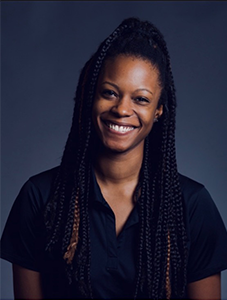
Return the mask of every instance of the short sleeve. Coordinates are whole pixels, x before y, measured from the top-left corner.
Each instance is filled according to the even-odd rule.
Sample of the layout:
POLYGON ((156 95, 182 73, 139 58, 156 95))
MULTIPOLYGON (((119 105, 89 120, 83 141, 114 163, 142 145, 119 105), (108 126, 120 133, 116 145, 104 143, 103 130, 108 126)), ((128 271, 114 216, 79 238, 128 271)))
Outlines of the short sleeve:
POLYGON ((209 193, 204 186, 193 196, 193 200, 190 201, 189 210, 189 223, 190 245, 188 268, 188 282, 196 281, 218 273, 227 268, 227 232, 221 217, 217 208, 209 193))
POLYGON ((33 183, 31 180, 28 180, 21 189, 12 207, 3 232, 1 240, 1 258, 13 263, 17 264, 25 268, 30 269, 38 272, 40 268, 40 261, 42 258, 44 246, 44 225, 42 215, 43 204, 39 190, 33 183))

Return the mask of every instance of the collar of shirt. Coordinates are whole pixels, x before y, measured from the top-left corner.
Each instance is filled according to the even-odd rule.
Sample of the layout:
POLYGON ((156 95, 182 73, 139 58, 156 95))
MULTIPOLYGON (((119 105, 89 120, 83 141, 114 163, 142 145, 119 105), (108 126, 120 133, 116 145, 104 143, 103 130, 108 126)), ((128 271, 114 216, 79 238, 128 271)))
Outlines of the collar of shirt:
MULTIPOLYGON (((95 176, 94 170, 92 170, 92 181, 94 190, 92 200, 91 198, 92 204, 92 205, 105 209, 106 209, 107 213, 112 214, 114 217, 114 214, 111 208, 107 202, 104 198, 95 176)), ((123 229, 125 230, 130 227, 134 225, 139 222, 139 218, 137 204, 136 204, 129 217, 123 229)))

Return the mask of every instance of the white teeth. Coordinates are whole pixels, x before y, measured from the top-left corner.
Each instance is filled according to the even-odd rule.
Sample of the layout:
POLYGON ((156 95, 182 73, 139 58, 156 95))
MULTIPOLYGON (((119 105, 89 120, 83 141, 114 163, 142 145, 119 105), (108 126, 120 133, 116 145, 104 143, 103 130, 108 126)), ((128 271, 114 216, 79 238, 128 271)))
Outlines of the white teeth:
POLYGON ((118 125, 112 124, 108 124, 109 128, 110 128, 118 132, 124 133, 130 131, 134 129, 133 127, 120 126, 118 125))

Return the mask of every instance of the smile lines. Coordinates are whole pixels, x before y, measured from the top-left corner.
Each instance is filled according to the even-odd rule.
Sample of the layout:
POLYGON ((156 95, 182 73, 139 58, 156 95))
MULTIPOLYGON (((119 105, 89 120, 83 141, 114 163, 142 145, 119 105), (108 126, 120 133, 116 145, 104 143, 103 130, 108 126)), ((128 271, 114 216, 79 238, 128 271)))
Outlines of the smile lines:
POLYGON ((109 128, 121 133, 124 133, 134 130, 134 127, 125 126, 121 126, 110 123, 107 123, 107 125, 109 128))

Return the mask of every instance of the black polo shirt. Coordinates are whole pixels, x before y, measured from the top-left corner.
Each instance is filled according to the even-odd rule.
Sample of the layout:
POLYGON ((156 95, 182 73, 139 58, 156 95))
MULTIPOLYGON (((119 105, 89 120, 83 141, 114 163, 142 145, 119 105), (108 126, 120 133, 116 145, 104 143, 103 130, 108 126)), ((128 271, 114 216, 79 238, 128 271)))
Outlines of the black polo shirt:
POLYGON ((91 280, 93 287, 93 292, 95 297, 103 299, 114 298, 133 298, 133 294, 135 285, 136 270, 135 269, 137 253, 139 221, 137 207, 135 206, 130 215, 122 231, 116 237, 115 222, 115 217, 113 211, 103 197, 94 175, 94 198, 91 200, 92 204, 90 213, 91 217, 91 270, 91 280))
MULTIPOLYGON (((1 258, 29 269, 42 273, 45 293, 46 298, 79 298, 76 292, 68 288, 67 281, 65 277, 62 261, 57 258, 49 258, 44 251, 44 228, 42 212, 50 194, 50 187, 56 173, 57 167, 30 178, 24 185, 15 201, 5 226, 1 241, 1 258)), ((117 237, 115 231, 115 219, 114 214, 102 195, 94 175, 93 180, 93 191, 89 208, 91 251, 91 281, 94 298, 105 299, 132 298, 135 286, 137 249, 138 241, 138 227, 139 218, 136 205, 131 213, 123 229, 117 237)), ((227 233, 219 213, 210 195, 203 185, 179 174, 181 187, 186 208, 189 256, 188 267, 188 282, 196 281, 217 273, 227 268, 227 233)))

